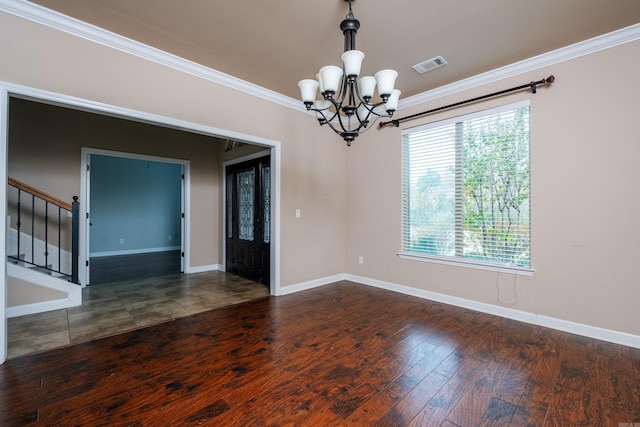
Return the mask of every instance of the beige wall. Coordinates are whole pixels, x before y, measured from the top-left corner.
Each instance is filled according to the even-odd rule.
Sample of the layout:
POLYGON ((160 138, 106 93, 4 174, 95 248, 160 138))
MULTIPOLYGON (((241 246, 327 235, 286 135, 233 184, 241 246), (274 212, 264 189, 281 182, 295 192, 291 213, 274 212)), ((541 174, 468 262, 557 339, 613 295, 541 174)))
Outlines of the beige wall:
MULTIPOLYGON (((497 306, 497 273, 402 260, 396 255, 400 247, 400 129, 373 130, 357 140, 349 149, 307 115, 114 50, 0 12, 0 31, 13 42, 0 44, 0 80, 274 140, 281 143, 281 285, 292 285, 344 272, 497 306), (303 217, 295 219, 295 209, 300 209, 303 217), (357 256, 364 256, 364 265, 357 264, 357 256)), ((401 116, 555 74, 557 82, 535 95, 523 93, 405 124, 412 127, 436 119, 526 98, 531 99, 532 155, 532 262, 536 275, 519 279, 520 299, 511 308, 573 322, 640 335, 638 312, 640 288, 633 266, 639 254, 640 226, 635 219, 638 209, 636 159, 640 158, 637 128, 640 57, 640 42, 634 42, 398 112, 401 116)), ((499 279, 504 299, 509 299, 516 278, 505 273, 499 279)))
POLYGON ((638 164, 640 157, 640 139, 638 131, 640 88, 640 42, 634 42, 511 78, 399 112, 400 117, 555 75, 557 82, 534 95, 527 91, 457 110, 403 123, 400 128, 388 128, 372 133, 349 150, 347 163, 348 201, 347 273, 499 306, 496 282, 499 278, 503 301, 511 301, 516 280, 513 275, 456 267, 398 259, 401 237, 401 129, 522 99, 531 100, 532 226, 532 267, 537 271, 533 277, 521 277, 518 286, 520 297, 513 309, 583 324, 640 335, 640 279, 635 268, 640 256, 640 223, 637 219, 640 208, 638 164), (358 256, 365 256, 365 265, 358 265, 358 256))
MULTIPOLYGON (((0 81, 12 83, 167 117, 279 142, 281 149, 281 286, 291 285, 344 272, 345 224, 345 147, 325 132, 318 130, 316 121, 310 116, 161 65, 63 33, 5 13, 0 13, 0 33, 13 42, 0 44, 0 81), (301 209, 302 217, 295 219, 295 209, 301 209)), ((209 263, 212 256, 198 262, 209 263)), ((200 231, 194 227, 192 237, 200 231)), ((199 210, 193 207, 192 215, 199 210)))

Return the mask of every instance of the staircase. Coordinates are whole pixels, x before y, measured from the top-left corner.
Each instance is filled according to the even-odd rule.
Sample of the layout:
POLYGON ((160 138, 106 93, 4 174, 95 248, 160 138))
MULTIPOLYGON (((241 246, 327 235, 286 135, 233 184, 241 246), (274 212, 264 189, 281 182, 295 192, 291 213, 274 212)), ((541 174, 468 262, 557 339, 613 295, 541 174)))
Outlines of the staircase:
POLYGON ((82 305, 82 294, 78 279, 78 217, 79 205, 76 196, 73 203, 68 203, 9 177, 7 195, 8 205, 7 232, 7 317, 13 317, 82 305))

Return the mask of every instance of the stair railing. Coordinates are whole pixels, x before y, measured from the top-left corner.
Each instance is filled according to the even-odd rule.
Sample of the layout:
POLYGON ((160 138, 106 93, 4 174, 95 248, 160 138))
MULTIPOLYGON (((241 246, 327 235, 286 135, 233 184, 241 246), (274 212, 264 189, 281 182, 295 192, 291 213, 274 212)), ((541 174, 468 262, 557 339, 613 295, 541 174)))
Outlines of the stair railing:
POLYGON ((8 258, 16 263, 23 263, 50 273, 55 273, 67 277, 71 283, 78 284, 79 228, 79 204, 77 195, 73 197, 73 202, 69 203, 49 195, 35 188, 9 177, 8 186, 15 189, 8 196, 10 212, 16 214, 17 250, 15 255, 9 253, 8 258), (63 246, 70 248, 70 259, 63 263, 63 258, 68 258, 69 250, 63 250, 63 246), (58 254, 50 254, 51 249, 55 250, 58 254), (27 223, 23 222, 23 217, 27 217, 27 223), (50 262, 50 256, 55 259, 50 262))

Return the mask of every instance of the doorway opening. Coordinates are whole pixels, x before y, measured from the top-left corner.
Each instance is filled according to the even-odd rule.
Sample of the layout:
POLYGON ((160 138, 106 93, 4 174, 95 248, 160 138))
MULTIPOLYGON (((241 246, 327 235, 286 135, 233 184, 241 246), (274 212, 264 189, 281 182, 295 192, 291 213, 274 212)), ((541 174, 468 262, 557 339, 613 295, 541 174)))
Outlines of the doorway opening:
POLYGON ((107 151, 85 150, 82 157, 86 159, 87 219, 86 229, 88 260, 86 283, 92 285, 159 276, 184 272, 185 241, 188 236, 184 233, 185 223, 185 175, 189 168, 189 162, 185 161, 107 151))

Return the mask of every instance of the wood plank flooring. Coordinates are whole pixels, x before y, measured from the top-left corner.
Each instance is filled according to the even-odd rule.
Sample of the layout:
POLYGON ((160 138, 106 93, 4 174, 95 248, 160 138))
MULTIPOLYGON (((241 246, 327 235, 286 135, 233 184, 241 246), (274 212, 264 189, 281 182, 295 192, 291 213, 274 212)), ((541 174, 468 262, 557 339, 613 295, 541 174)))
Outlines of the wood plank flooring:
POLYGON ((167 251, 100 257, 92 257, 90 260, 90 281, 91 285, 110 283, 128 280, 135 280, 181 273, 181 250, 167 251))
POLYGON ((640 350, 634 349, 441 304, 349 282, 342 282, 287 296, 267 298, 189 316, 155 326, 31 356, 15 358, 0 366, 0 426, 52 425, 164 426, 169 425, 264 426, 625 426, 640 422, 640 350))

